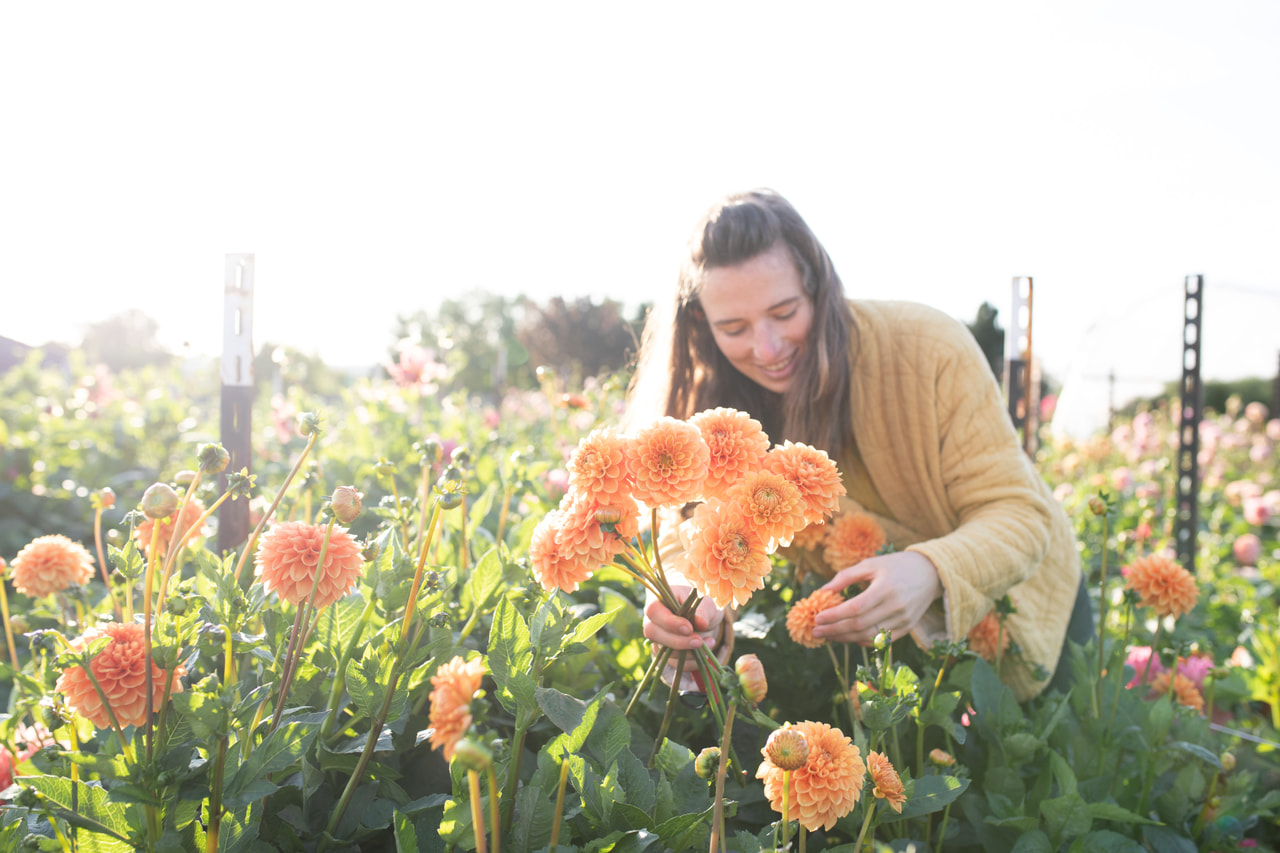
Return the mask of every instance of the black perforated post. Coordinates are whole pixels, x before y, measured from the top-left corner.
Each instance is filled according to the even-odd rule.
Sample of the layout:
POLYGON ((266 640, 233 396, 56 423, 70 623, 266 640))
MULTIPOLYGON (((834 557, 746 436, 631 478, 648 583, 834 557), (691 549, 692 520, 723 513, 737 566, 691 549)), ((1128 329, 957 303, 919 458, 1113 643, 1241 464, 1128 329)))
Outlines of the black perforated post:
POLYGON ((1177 474, 1177 511, 1175 529, 1176 550, 1180 561, 1188 571, 1195 572, 1196 545, 1198 524, 1198 500, 1199 478, 1198 470, 1199 432, 1203 402, 1200 359, 1203 299, 1203 275, 1192 275, 1185 278, 1184 340, 1180 402, 1180 433, 1177 474))
POLYGON ((1031 345, 1033 292, 1033 279, 1029 276, 1019 276, 1012 279, 1012 309, 1009 332, 1006 336, 1006 352, 1004 384, 1008 402, 1008 411, 1015 428, 1022 432, 1023 445, 1028 455, 1034 455, 1038 445, 1039 407, 1039 378, 1033 358, 1031 345))
MULTIPOLYGON (((229 465, 220 478, 220 489, 226 491, 227 473, 250 469, 251 435, 251 413, 254 392, 253 377, 252 316, 253 298, 254 254, 227 254, 225 263, 224 332, 221 366, 221 442, 230 455, 229 465)), ((238 499, 224 502, 218 512, 218 549, 223 552, 237 548, 247 539, 250 531, 248 500, 238 499)))

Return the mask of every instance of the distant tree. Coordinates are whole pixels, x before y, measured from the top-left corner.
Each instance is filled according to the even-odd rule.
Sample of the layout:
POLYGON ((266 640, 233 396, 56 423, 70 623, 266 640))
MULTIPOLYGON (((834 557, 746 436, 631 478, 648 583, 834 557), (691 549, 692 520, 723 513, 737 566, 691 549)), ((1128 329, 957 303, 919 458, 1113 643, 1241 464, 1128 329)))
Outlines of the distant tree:
MULTIPOLYGON (((528 356, 515 332, 521 315, 530 303, 523 297, 509 298, 484 292, 475 292, 461 298, 445 300, 435 312, 422 311, 398 317, 396 330, 397 338, 418 343, 435 353, 435 358, 449 367, 449 378, 441 385, 444 392, 463 390, 474 393, 498 396, 509 386, 535 388, 536 382, 528 356)), ((388 354, 388 361, 395 361, 397 354, 394 350, 388 354)))
POLYGON ((88 361, 103 363, 113 370, 136 368, 152 365, 164 365, 171 362, 175 356, 160 344, 157 335, 159 323, 138 309, 131 309, 89 325, 86 329, 80 345, 88 361))
POLYGON ((305 388, 310 396, 321 398, 336 397, 347 383, 345 376, 327 365, 316 355, 309 355, 292 347, 278 345, 268 342, 260 346, 254 358, 254 383, 260 393, 274 393, 277 389, 295 386, 305 388))
POLYGON ((984 301, 978 310, 974 321, 967 325, 985 355, 992 370, 998 379, 1002 378, 1005 343, 1005 331, 997 322, 998 310, 988 302, 984 301))
POLYGON ((587 296, 568 301, 561 297, 554 297, 544 305, 531 305, 525 312, 517 333, 533 364, 552 366, 559 375, 579 381, 586 377, 601 376, 622 370, 628 366, 638 347, 643 311, 630 321, 624 317, 622 304, 609 298, 598 304, 587 296))

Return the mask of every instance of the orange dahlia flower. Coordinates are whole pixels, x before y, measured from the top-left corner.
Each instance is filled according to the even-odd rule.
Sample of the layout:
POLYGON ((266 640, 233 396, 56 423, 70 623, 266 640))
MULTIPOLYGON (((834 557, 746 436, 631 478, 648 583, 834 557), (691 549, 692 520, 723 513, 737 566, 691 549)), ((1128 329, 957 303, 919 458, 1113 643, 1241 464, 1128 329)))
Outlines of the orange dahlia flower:
POLYGON ((818 613, 842 603, 845 599, 840 592, 820 588, 806 598, 793 605, 787 615, 786 626, 793 641, 808 648, 816 648, 824 645, 826 641, 815 637, 813 633, 816 617, 818 613))
MULTIPOLYGON (((207 508, 193 496, 189 500, 182 503, 177 510, 159 521, 160 526, 157 546, 161 559, 167 554, 170 542, 177 530, 182 530, 181 545, 185 545, 202 534, 202 529, 194 527, 207 508)), ((156 522, 148 518, 134 528, 134 537, 139 548, 149 556, 153 530, 156 522)))
POLYGON ((758 469, 769 447, 769 440, 760 423, 743 412, 728 408, 718 408, 697 413, 688 422, 698 428, 710 451, 710 464, 702 494, 707 497, 726 497, 729 489, 746 475, 758 469))
POLYGON ((708 596, 721 608, 745 603, 754 591, 763 588, 764 580, 771 568, 764 541, 738 502, 728 502, 713 498, 697 506, 692 517, 682 525, 682 538, 689 544, 683 555, 677 562, 682 574, 704 595, 708 596))
POLYGON ((628 439, 619 435, 609 428, 600 428, 593 431, 580 441, 568 464, 569 482, 571 489, 596 501, 608 504, 631 498, 631 483, 627 460, 628 439))
POLYGON ((970 631, 967 636, 970 649, 989 662, 994 662, 998 656, 1008 652, 1011 640, 1007 624, 1001 631, 1001 624, 999 615, 993 607, 970 631))
POLYGON ((906 800, 904 788, 899 775, 888 758, 883 754, 873 751, 868 753, 866 762, 873 788, 873 793, 876 798, 885 799, 890 806, 896 812, 901 813, 902 807, 906 800))
POLYGON ((809 524, 798 532, 792 539, 792 546, 809 551, 815 550, 823 544, 825 538, 827 525, 822 521, 809 524))
POLYGON ((1178 703, 1192 708, 1199 713, 1203 713, 1205 705, 1204 699, 1200 691, 1192 680, 1180 673, 1171 674, 1165 671, 1151 680, 1151 694, 1155 696, 1163 696, 1167 694, 1172 686, 1178 703))
POLYGON ((783 476, 770 471, 758 470, 747 474, 727 492, 730 500, 740 502, 760 535, 772 549, 775 543, 789 543, 798 531, 806 526, 804 519, 804 503, 798 488, 783 476))
POLYGON ((314 605, 318 609, 333 603, 347 595, 356 585, 363 567, 362 549, 343 527, 334 526, 330 535, 323 567, 316 582, 317 568, 327 525, 298 522, 286 522, 277 525, 261 538, 255 561, 256 570, 268 592, 277 592, 281 599, 296 605, 308 601, 314 583, 318 583, 314 605))
POLYGON ((697 427, 670 417, 664 417, 637 433, 627 447, 628 463, 634 486, 633 497, 653 507, 686 503, 698 497, 707 474, 711 454, 697 427))
MULTIPOLYGON (((840 730, 819 722, 802 722, 792 725, 804 735, 809 749, 808 758, 804 765, 791 773, 793 804, 792 814, 798 814, 799 821, 807 830, 830 829, 854 808, 861 796, 865 782, 866 768, 858 748, 840 730)), ((781 814, 784 771, 769 760, 766 750, 761 750, 766 759, 758 768, 756 777, 763 780, 766 795, 773 809, 781 814)))
POLYGON ((548 591, 558 588, 566 592, 574 591, 602 564, 597 560, 564 551, 559 542, 560 532, 564 524, 564 513, 560 510, 553 510, 545 516, 535 529, 531 539, 529 553, 534 578, 548 591))
MULTIPOLYGON (((146 722, 145 665, 151 665, 153 710, 158 708, 164 697, 165 672, 145 657, 145 627, 139 623, 106 623, 102 626, 91 628, 70 644, 79 652, 103 635, 109 638, 108 644, 90 661, 90 668, 120 726, 140 725, 146 722)), ((70 666, 62 672, 56 684, 56 690, 64 694, 70 706, 100 729, 110 726, 110 719, 101 698, 85 670, 79 666, 70 666)), ((183 692, 179 677, 186 671, 180 665, 172 675, 170 693, 183 692)))
POLYGON ((639 533, 638 519, 639 508, 633 499, 625 495, 616 497, 611 505, 603 505, 571 489, 562 500, 558 510, 561 514, 556 539, 559 549, 568 559, 591 564, 592 571, 613 561, 639 533))
POLYGON ((479 658, 466 661, 459 655, 439 667, 431 678, 432 690, 429 696, 430 743, 434 749, 442 749, 446 761, 451 760, 457 743, 466 733, 472 723, 470 704, 481 687, 484 671, 483 659, 479 658))
POLYGON ((803 444, 797 444, 787 441, 781 446, 773 448, 766 455, 764 464, 766 469, 782 475, 799 488, 805 504, 804 520, 808 525, 822 521, 838 509, 840 497, 846 494, 837 466, 825 452, 803 444))
POLYGON ((1178 617, 1191 611, 1197 602, 1198 590, 1194 578, 1182 567, 1159 554, 1150 554, 1136 560, 1124 569, 1128 586, 1140 596, 1140 605, 1152 607, 1160 617, 1171 616, 1178 617))
POLYGON ((847 568, 873 556, 885 545, 886 537, 881 525, 869 515, 858 512, 850 512, 837 517, 828 527, 824 540, 824 560, 834 572, 847 568))
POLYGON ((83 546, 63 535, 53 534, 36 538, 22 548, 12 562, 11 574, 15 588, 26 595, 37 598, 61 591, 73 584, 85 584, 93 575, 93 558, 83 546))

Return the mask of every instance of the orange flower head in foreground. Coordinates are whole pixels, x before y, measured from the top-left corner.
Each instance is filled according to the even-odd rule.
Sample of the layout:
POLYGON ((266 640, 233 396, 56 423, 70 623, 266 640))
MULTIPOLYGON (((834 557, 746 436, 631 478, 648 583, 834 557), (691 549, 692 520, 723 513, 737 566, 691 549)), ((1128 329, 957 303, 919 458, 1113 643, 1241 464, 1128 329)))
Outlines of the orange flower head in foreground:
POLYGON ((558 548, 568 559, 591 564, 591 571, 612 562, 639 533, 639 507, 632 498, 624 496, 615 498, 612 504, 605 506, 571 488, 559 505, 560 523, 556 538, 558 548))
POLYGON ((628 439, 617 434, 611 428, 600 428, 593 431, 580 441, 568 464, 570 489, 604 504, 614 503, 630 497, 632 490, 627 460, 628 439))
POLYGON ((429 696, 430 703, 429 720, 431 728, 430 741, 433 749, 442 749, 446 761, 451 760, 458 741, 464 737, 473 722, 469 706, 480 688, 484 672, 483 660, 479 657, 466 662, 461 656, 456 656, 438 668, 436 674, 431 677, 432 690, 429 696))
POLYGON ((545 516, 535 529, 532 535, 529 552, 534 578, 547 590, 560 589, 566 592, 574 592, 601 564, 598 560, 565 551, 559 544, 561 530, 564 525, 564 513, 560 510, 553 510, 545 516))
MULTIPOLYGON (((807 830, 830 829, 854 808, 861 796, 867 772, 859 750, 839 729, 818 722, 802 722, 792 725, 805 737, 810 753, 804 765, 791 773, 793 803, 791 812, 807 830)), ((765 793, 775 811, 782 812, 783 770, 768 759, 767 749, 762 751, 766 759, 758 768, 756 777, 764 781, 765 793)))
POLYGON ((1194 608, 1198 595, 1198 590, 1194 579, 1188 571, 1159 554, 1150 554, 1135 561, 1126 568, 1127 585, 1139 595, 1141 605, 1153 607, 1159 617, 1172 616, 1176 618, 1189 612, 1194 608))
POLYGON ((93 558, 83 546, 60 534, 37 537, 22 548, 14 559, 11 568, 13 582, 16 589, 26 595, 37 598, 61 591, 73 584, 84 584, 93 576, 93 558))
POLYGON ((884 531, 875 519, 865 513, 851 512, 837 517, 828 527, 824 540, 824 560, 834 573, 847 568, 873 556, 884 546, 886 539, 884 531))
POLYGON ((633 479, 635 498, 653 507, 686 503, 698 497, 707 474, 711 454, 697 427, 670 417, 663 417, 650 426, 638 432, 627 446, 628 466, 633 479))
POLYGON ((167 554, 170 542, 179 527, 183 532, 181 544, 184 545, 201 535, 203 530, 194 526, 205 511, 204 506, 194 495, 180 505, 176 511, 157 522, 149 518, 140 523, 134 530, 134 537, 138 546, 145 554, 149 554, 154 526, 159 523, 158 549, 160 559, 167 554))
POLYGON ((793 771, 805 765, 808 761, 809 749, 807 741, 802 733, 795 727, 787 726, 774 730, 768 737, 763 753, 770 763, 784 771, 793 771))
POLYGON ((803 444, 797 444, 787 441, 781 446, 770 450, 766 455, 764 464, 766 469, 782 475, 799 488, 805 505, 804 519, 807 525, 822 521, 838 509, 840 497, 846 493, 837 467, 825 452, 803 444))
POLYGON ((791 546, 808 551, 813 551, 823 545, 827 529, 827 525, 823 522, 814 522, 801 529, 793 538, 791 546))
MULTIPOLYGON (((145 666, 149 663, 152 673, 153 711, 159 708, 164 696, 165 672, 145 657, 145 627, 138 623, 107 623, 91 628, 70 644, 79 652, 99 638, 105 636, 110 639, 105 646, 90 662, 90 668, 120 726, 141 725, 146 722, 145 666)), ((65 696, 70 706, 101 730, 110 726, 110 718, 90 677, 81 666, 69 666, 59 677, 55 688, 65 696)), ((177 693, 183 691, 179 677, 186 672, 180 665, 173 673, 170 692, 177 693)))
POLYGON ((970 649, 989 662, 994 662, 999 654, 1002 655, 1008 651, 1011 642, 1008 624, 1001 631, 1001 624, 999 615, 996 610, 992 608, 970 631, 967 636, 970 649))
POLYGON ((311 594, 313 583, 318 583, 314 605, 317 610, 341 599, 353 589, 359 579, 363 566, 362 549, 344 528, 334 526, 330 535, 323 567, 316 582, 318 563, 327 525, 314 525, 301 522, 286 522, 277 525, 262 537, 256 557, 256 570, 268 592, 277 592, 281 599, 296 605, 306 602, 311 594))
POLYGON ((873 751, 868 753, 867 764, 875 797, 885 799, 895 812, 901 813, 902 807, 906 800, 904 788, 898 773, 885 755, 873 751))
POLYGON ((807 525, 804 519, 804 503, 798 488, 783 476, 770 471, 758 470, 747 474, 729 490, 729 500, 740 502, 770 551, 779 543, 790 543, 795 535, 807 525))
POLYGON ((697 413, 688 422, 698 428, 710 451, 710 463, 702 494, 708 497, 726 497, 729 489, 745 476, 758 469, 769 447, 769 440, 760 423, 742 411, 726 408, 718 408, 697 413))
POLYGON ((820 589, 793 605, 787 615, 786 626, 793 641, 808 648, 816 648, 824 645, 826 641, 815 637, 813 633, 816 617, 818 613, 842 603, 845 599, 837 590, 820 589))
MULTIPOLYGON (((1175 693, 1176 701, 1180 704, 1190 707, 1199 713, 1203 713, 1205 704, 1203 696, 1192 680, 1180 673, 1172 675, 1172 688, 1175 693)), ((1151 682, 1151 694, 1157 696, 1164 696, 1169 692, 1171 683, 1171 674, 1167 671, 1153 678, 1151 682)))
POLYGON ((771 567, 764 542, 738 502, 727 502, 714 498, 698 505, 692 518, 682 524, 681 535, 688 545, 683 557, 677 560, 678 570, 704 595, 708 596, 721 608, 744 604, 755 590, 761 589, 771 567))

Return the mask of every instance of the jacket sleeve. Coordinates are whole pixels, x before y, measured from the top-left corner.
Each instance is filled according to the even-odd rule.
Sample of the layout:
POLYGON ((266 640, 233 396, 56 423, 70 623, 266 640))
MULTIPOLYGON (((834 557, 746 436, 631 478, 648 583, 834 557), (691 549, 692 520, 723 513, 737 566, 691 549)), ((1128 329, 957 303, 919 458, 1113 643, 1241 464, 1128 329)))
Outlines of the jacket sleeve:
POLYGON ((937 567, 944 593, 947 632, 952 640, 961 640, 1011 587, 1024 581, 1037 570, 1049 545, 1053 511, 1041 479, 1022 449, 985 357, 970 335, 956 322, 954 332, 939 342, 933 389, 938 443, 937 470, 953 532, 909 547, 927 557, 937 567))

